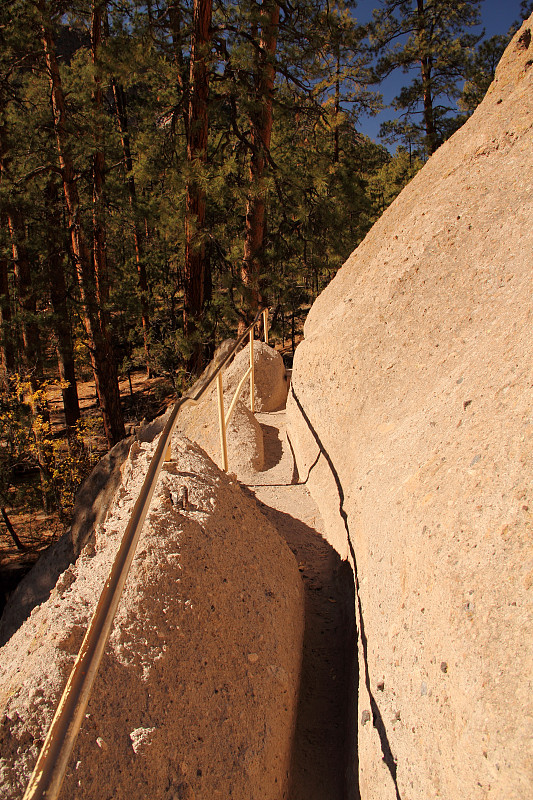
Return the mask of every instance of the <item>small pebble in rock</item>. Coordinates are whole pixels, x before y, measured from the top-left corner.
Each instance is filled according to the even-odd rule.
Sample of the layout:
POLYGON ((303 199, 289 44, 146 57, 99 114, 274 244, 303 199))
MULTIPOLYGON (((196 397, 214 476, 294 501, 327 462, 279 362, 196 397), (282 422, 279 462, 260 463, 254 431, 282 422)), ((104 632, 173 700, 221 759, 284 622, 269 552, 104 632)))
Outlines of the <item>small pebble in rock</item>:
POLYGON ((441 662, 440 667, 441 671, 446 674, 448 670, 448 667, 447 662, 443 662, 445 661, 441 662))
POLYGON ((384 681, 382 681, 377 684, 377 689, 382 692, 384 691, 384 687, 385 687, 384 681))
POLYGON ((258 654, 254 653, 250 653, 249 655, 248 653, 248 661, 251 663, 255 663, 257 662, 259 658, 258 654))
POLYGON ((102 738, 103 737, 97 737, 96 742, 99 748, 105 751, 106 750, 108 749, 108 745, 106 743, 102 738))
POLYGON ((423 696, 427 695, 427 686, 426 682, 422 682, 421 685, 420 692, 421 696, 423 696))
POLYGON ((463 608, 467 615, 470 619, 473 618, 474 613, 475 605, 473 602, 469 601, 468 602, 464 604, 463 608))
POLYGON ((366 723, 370 721, 371 717, 370 711, 364 709, 361 715, 361 723, 363 726, 367 724, 366 723))

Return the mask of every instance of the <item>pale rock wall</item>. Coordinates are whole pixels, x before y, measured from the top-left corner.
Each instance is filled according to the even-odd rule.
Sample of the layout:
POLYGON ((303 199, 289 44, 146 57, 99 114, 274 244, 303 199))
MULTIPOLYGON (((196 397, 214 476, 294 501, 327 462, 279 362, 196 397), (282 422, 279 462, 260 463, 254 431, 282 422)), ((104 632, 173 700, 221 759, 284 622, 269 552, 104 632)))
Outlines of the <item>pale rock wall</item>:
MULTIPOLYGON (((220 471, 197 446, 176 435, 173 441, 173 460, 164 466, 87 711, 70 763, 60 797, 87 800, 112 797, 118 800, 220 798, 279 800, 286 798, 298 690, 303 629, 303 593, 295 559, 279 535, 235 481, 220 471), (188 492, 188 506, 181 508, 185 486, 188 492)), ((57 701, 110 568, 156 443, 135 442, 123 466, 121 485, 106 518, 75 562, 61 575, 48 600, 39 606, 0 651, 0 798, 21 798, 57 701)))
POLYGON ((533 795, 532 607, 533 585, 532 487, 533 221, 533 16, 510 43, 486 98, 466 125, 442 146, 386 212, 311 309, 295 359, 288 409, 291 436, 302 479, 307 479, 328 528, 328 538, 341 554, 355 561, 358 596, 355 612, 359 631, 359 787, 363 800, 460 800, 522 800, 533 795))

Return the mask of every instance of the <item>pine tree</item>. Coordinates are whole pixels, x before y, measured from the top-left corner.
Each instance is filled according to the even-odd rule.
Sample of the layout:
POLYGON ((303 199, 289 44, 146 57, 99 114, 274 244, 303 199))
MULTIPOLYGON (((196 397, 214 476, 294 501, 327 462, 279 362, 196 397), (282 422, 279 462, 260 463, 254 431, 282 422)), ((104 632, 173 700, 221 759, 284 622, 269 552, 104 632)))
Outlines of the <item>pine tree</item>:
POLYGON ((259 36, 254 67, 254 86, 250 106, 250 138, 249 189, 246 203, 244 247, 241 277, 245 295, 245 304, 249 317, 253 317, 261 302, 259 282, 262 265, 262 250, 264 242, 266 218, 266 202, 264 180, 265 167, 270 156, 270 146, 273 122, 273 93, 276 73, 275 60, 280 12, 280 8, 276 0, 263 0, 259 12, 258 20, 252 20, 252 36, 259 36))
POLYGON ((184 332, 193 345, 193 352, 189 362, 189 369, 197 375, 203 366, 203 348, 197 339, 199 323, 204 310, 207 266, 205 243, 206 192, 202 172, 207 160, 208 134, 209 54, 211 34, 212 0, 194 0, 189 82, 188 87, 189 100, 186 132, 187 136, 187 157, 190 173, 186 188, 184 294, 184 332))
POLYGON ((388 126, 387 135, 405 140, 406 131, 416 131, 429 156, 454 130, 455 103, 460 93, 459 81, 465 77, 469 53, 481 37, 470 32, 470 28, 480 23, 479 9, 481 0, 381 0, 380 7, 374 11, 373 21, 369 28, 372 45, 379 56, 376 68, 376 78, 381 81, 397 69, 414 76, 393 101, 393 107, 402 113, 400 118, 388 126))
POLYGON ((484 97, 490 85, 494 79, 496 68, 509 41, 510 36, 498 35, 481 42, 469 60, 465 73, 466 80, 458 103, 460 109, 469 117, 484 97))
POLYGON ((77 177, 72 158, 70 136, 67 124, 69 119, 53 35, 51 14, 45 0, 37 0, 37 7, 52 98, 52 105, 58 157, 63 183, 63 188, 70 232, 72 254, 75 262, 84 312, 83 316, 106 437, 110 448, 125 435, 116 368, 106 317, 108 312, 106 306, 108 295, 106 263, 102 259, 101 220, 98 215, 98 193, 100 188, 97 176, 94 182, 93 206, 94 210, 94 245, 92 254, 88 245, 83 223, 77 177))

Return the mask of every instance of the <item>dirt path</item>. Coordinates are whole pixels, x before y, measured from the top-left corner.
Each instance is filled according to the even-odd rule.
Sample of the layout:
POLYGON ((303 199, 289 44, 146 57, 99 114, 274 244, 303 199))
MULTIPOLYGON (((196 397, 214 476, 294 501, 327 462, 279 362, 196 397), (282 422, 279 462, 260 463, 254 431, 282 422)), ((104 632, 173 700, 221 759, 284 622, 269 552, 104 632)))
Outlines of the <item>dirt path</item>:
POLYGON ((263 512, 278 529, 296 556, 305 587, 306 617, 301 686, 292 770, 291 800, 339 800, 346 797, 346 764, 348 733, 349 690, 351 669, 349 654, 354 651, 351 643, 350 610, 353 606, 353 585, 349 568, 322 536, 323 524, 318 510, 305 485, 300 484, 285 430, 285 412, 256 415, 263 429, 265 440, 265 470, 257 475, 256 483, 248 486, 259 502, 263 512))

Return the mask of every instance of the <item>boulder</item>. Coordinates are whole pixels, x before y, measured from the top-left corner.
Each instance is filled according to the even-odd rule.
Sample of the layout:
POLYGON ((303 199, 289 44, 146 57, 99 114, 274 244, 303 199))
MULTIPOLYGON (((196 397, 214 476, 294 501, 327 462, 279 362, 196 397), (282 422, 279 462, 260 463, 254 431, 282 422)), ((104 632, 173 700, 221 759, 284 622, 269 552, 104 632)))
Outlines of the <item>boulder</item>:
POLYGON ((305 327, 305 339, 296 350, 288 408, 290 432, 302 480, 307 478, 327 527, 329 541, 355 566, 357 595, 355 611, 359 633, 358 790, 364 799, 522 800, 533 795, 533 704, 531 691, 533 624, 532 458, 533 253, 533 75, 532 16, 511 41, 485 99, 470 120, 438 150, 385 213, 311 308, 305 327))
MULTIPOLYGON (((244 482, 263 469, 264 459, 263 434, 259 422, 240 398, 236 404, 227 428, 228 470, 244 482)), ((183 434, 200 445, 218 466, 223 467, 221 451, 217 393, 216 388, 211 388, 196 406, 190 405, 186 406, 180 411, 177 427, 183 434)), ((224 387, 225 412, 227 413, 233 394, 224 387)))
MULTIPOLYGON (((227 439, 229 471, 233 473, 243 482, 253 479, 264 467, 264 451, 263 434, 260 425, 250 410, 249 379, 243 386, 227 429, 227 439)), ((273 411, 285 407, 288 388, 288 381, 282 358, 276 350, 261 342, 254 341, 254 371, 255 411, 273 411)), ((188 437, 199 444, 218 465, 222 464, 216 387, 212 387, 197 406, 186 406, 179 414, 178 429, 188 437)), ((225 412, 227 412, 239 383, 249 367, 249 348, 245 347, 236 356, 224 373, 223 378, 225 412)))
MULTIPOLYGON (((255 410, 265 412, 277 411, 285 407, 288 389, 288 380, 282 357, 276 350, 263 342, 254 341, 254 364, 255 410)), ((249 367, 249 348, 247 347, 238 353, 225 374, 224 381, 225 392, 232 395, 237 387, 242 376, 249 367)), ((249 381, 245 382, 241 395, 242 400, 249 409, 250 399, 249 381)))
MULTIPOLYGON (((303 596, 296 562, 284 542, 240 486, 217 468, 196 445, 176 435, 173 442, 173 459, 163 468, 89 705, 70 763, 60 798, 140 798, 286 798, 298 690, 303 624, 303 596)), ((0 783, 4 800, 21 797, 55 707, 116 552, 156 442, 136 442, 123 466, 121 485, 107 516, 75 562, 61 575, 48 600, 36 609, 0 652, 0 783)))

